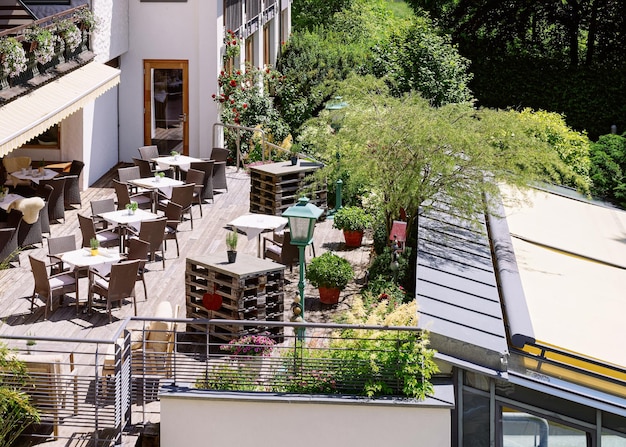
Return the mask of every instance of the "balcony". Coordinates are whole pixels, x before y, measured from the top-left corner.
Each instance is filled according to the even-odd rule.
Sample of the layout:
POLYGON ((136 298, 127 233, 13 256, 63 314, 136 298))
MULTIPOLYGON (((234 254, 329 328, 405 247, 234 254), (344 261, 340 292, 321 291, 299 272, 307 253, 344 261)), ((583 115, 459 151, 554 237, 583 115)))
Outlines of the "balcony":
POLYGON ((3 63, 0 67, 0 106, 85 64, 93 59, 94 55, 89 49, 90 24, 84 18, 90 14, 86 4, 52 16, 35 21, 28 25, 23 25, 5 30, 0 32, 0 42, 13 42, 17 41, 18 45, 11 48, 5 47, 4 53, 0 48, 0 59, 3 63), (29 41, 34 39, 33 33, 38 34, 38 43, 29 41))

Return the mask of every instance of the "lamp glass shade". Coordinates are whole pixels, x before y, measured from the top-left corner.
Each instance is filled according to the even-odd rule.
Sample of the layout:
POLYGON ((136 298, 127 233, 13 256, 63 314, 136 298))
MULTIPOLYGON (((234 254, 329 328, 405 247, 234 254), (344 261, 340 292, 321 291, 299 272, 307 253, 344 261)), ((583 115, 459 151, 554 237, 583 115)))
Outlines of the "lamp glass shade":
POLYGON ((304 197, 299 199, 297 204, 285 210, 281 216, 288 218, 291 235, 291 243, 295 245, 308 245, 312 240, 316 221, 324 211, 313 204, 311 204, 307 198, 304 197))

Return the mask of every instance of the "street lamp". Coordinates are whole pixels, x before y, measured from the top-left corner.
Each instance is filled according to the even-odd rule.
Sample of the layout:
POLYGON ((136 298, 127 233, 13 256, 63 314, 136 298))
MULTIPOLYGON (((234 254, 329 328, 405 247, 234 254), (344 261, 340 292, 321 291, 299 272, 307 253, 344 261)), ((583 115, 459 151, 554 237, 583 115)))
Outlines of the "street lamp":
MULTIPOLYGON (((300 302, 295 304, 300 304, 300 317, 304 322, 304 312, 305 298, 304 294, 305 282, 305 247, 312 243, 316 220, 323 214, 323 210, 311 203, 308 198, 304 197, 299 199, 297 204, 286 209, 281 215, 287 218, 290 231, 291 240, 291 244, 298 246, 299 252, 299 281, 298 285, 300 302)), ((303 328, 299 335, 302 339, 304 332, 303 328)))

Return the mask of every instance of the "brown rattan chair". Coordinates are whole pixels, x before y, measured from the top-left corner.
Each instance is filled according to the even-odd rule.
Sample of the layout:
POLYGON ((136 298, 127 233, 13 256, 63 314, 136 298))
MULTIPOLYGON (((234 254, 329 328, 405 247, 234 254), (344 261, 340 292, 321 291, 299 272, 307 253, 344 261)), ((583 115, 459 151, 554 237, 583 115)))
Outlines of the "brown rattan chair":
POLYGON ((21 266, 19 255, 20 246, 19 243, 19 231, 23 222, 22 217, 22 212, 16 209, 11 209, 8 215, 6 222, 0 222, 0 228, 3 232, 0 241, 0 262, 4 262, 8 263, 17 261, 21 266))
POLYGON ((140 154, 141 159, 150 161, 154 158, 156 158, 160 156, 157 145, 149 145, 147 146, 142 146, 138 148, 138 150, 140 154))
POLYGON ((201 199, 202 201, 210 199, 210 200, 214 201, 213 188, 213 177, 214 163, 213 159, 208 161, 192 162, 190 165, 190 169, 194 169, 205 172, 204 183, 203 188, 201 194, 201 199))
POLYGON ((137 238, 131 238, 128 243, 128 251, 125 257, 126 260, 139 260, 140 262, 138 269, 137 280, 142 282, 144 289, 144 294, 145 300, 149 299, 144 275, 145 271, 145 266, 150 250, 150 244, 147 242, 137 238))
POLYGON ((226 165, 229 154, 228 149, 213 147, 210 160, 214 160, 213 185, 213 189, 223 189, 228 190, 227 182, 226 177, 226 165))
POLYGON ((181 256, 180 255, 179 250, 179 244, 177 236, 178 232, 178 225, 180 222, 182 211, 182 207, 176 203, 170 201, 167 205, 165 211, 165 216, 167 220, 164 237, 165 249, 167 249, 167 240, 175 240, 177 252, 177 257, 181 256))
POLYGON ((23 212, 22 221, 19 228, 18 235, 18 245, 23 248, 32 246, 38 244, 43 244, 43 240, 41 220, 40 219, 41 211, 45 206, 45 201, 41 198, 36 196, 22 199, 13 203, 17 209, 23 212))
POLYGON ((115 303, 121 304, 127 298, 132 298, 134 309, 134 315, 137 316, 137 308, 134 288, 137 278, 140 260, 129 260, 120 262, 116 264, 112 264, 110 275, 104 276, 96 270, 91 269, 89 273, 90 277, 89 298, 89 312, 91 313, 93 302, 93 295, 96 294, 106 299, 106 306, 109 317, 109 322, 112 322, 111 305, 115 303))
POLYGON ((103 230, 108 228, 108 221, 107 221, 98 215, 103 213, 115 211, 115 203, 113 198, 106 198, 108 199, 92 200, 90 203, 92 218, 96 231, 103 230))
POLYGON ((151 162, 147 160, 135 158, 132 159, 135 165, 139 167, 141 178, 146 178, 153 177, 155 173, 163 172, 165 176, 169 177, 173 177, 173 170, 170 168, 165 168, 163 169, 156 167, 153 168, 151 162))
POLYGON ((160 251, 161 253, 163 267, 165 270, 165 257, 163 247, 164 243, 165 229, 167 222, 167 217, 162 217, 160 218, 141 222, 140 230, 136 237, 150 244, 150 262, 156 262, 156 252, 160 251))
POLYGON ((191 227, 193 230, 193 220, 192 207, 193 195, 196 184, 188 183, 183 185, 173 187, 171 197, 169 200, 163 196, 158 205, 158 210, 163 211, 165 210, 168 202, 173 202, 178 204, 182 207, 181 222, 185 214, 189 214, 191 222, 191 227))
MULTIPOLYGON (((39 297, 45 304, 44 319, 47 319, 48 313, 48 306, 53 311, 53 305, 52 301, 55 296, 60 296, 60 302, 62 305, 64 295, 68 293, 77 291, 77 284, 74 274, 65 273, 49 276, 47 272, 47 268, 45 262, 33 257, 32 255, 29 255, 30 262, 35 283, 31 303, 31 314, 34 309, 35 298, 39 297)), ((77 310, 78 308, 78 300, 77 302, 77 310)))
POLYGON ((50 260, 50 275, 71 271, 70 268, 66 269, 64 264, 62 258, 56 255, 71 251, 76 250, 76 240, 74 235, 68 235, 62 236, 47 238, 48 246, 48 256, 50 260))
POLYGON ((62 177, 55 177, 55 178, 46 180, 44 179, 40 180, 38 187, 39 189, 43 188, 46 184, 51 186, 53 190, 48 202, 48 214, 50 223, 61 220, 65 221, 65 202, 64 195, 66 178, 62 177))
POLYGON ((204 186, 205 174, 203 171, 196 170, 191 168, 187 171, 187 175, 186 182, 195 184, 192 196, 192 203, 195 202, 199 205, 201 217, 203 216, 202 205, 202 194, 204 186))
POLYGON ((48 233, 48 235, 51 235, 50 223, 48 210, 50 198, 53 192, 53 187, 49 183, 37 188, 36 195, 44 200, 44 207, 40 211, 39 221, 41 222, 41 229, 42 233, 48 233))
POLYGON ((144 209, 151 209, 152 205, 152 197, 142 194, 135 194, 131 195, 127 184, 114 179, 112 180, 117 199, 117 209, 121 210, 125 209, 126 205, 133 201, 137 202, 139 208, 144 209))
POLYGON ((97 239, 100 245, 104 247, 120 246, 120 236, 117 232, 109 230, 104 230, 96 231, 94 222, 92 218, 78 214, 78 219, 82 237, 82 247, 90 247, 90 243, 91 239, 97 239))
POLYGON ((290 271, 293 271, 293 265, 299 262, 299 248, 291 243, 289 230, 284 230, 281 235, 275 233, 271 239, 267 237, 263 237, 263 257, 268 258, 279 263, 290 267, 290 271))

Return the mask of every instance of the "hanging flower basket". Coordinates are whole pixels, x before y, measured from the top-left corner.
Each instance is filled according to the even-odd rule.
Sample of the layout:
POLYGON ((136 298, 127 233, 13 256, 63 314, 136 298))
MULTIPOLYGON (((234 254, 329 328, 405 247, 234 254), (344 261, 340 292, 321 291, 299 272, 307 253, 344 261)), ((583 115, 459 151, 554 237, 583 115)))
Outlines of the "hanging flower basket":
POLYGON ((0 77, 5 77, 9 79, 14 78, 24 72, 27 68, 27 61, 26 54, 20 43, 13 37, 8 37, 0 39, 0 77))
POLYGON ((24 42, 27 42, 30 46, 30 56, 36 60, 40 64, 44 65, 51 61, 54 56, 56 37, 49 29, 40 27, 36 25, 33 25, 26 29, 24 36, 24 42))

